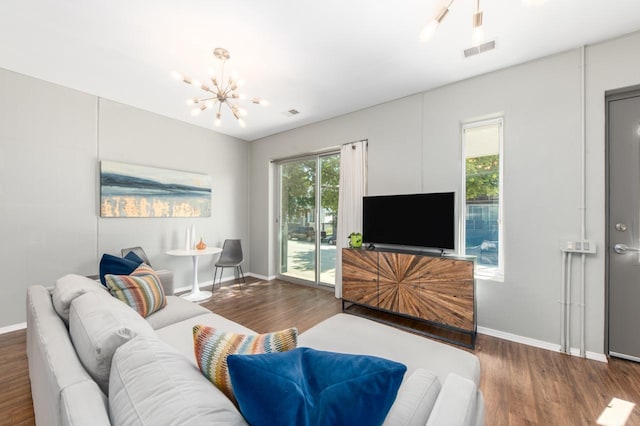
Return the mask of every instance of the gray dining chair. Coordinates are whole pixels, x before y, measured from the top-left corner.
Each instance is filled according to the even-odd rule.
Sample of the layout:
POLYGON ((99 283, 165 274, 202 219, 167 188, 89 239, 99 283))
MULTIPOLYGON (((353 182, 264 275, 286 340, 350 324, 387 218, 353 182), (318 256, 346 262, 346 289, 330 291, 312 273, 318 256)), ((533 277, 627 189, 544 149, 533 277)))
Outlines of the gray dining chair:
POLYGON ((148 257, 142 248, 138 246, 136 247, 125 248, 121 249, 121 257, 124 258, 128 253, 132 252, 136 255, 141 259, 149 266, 152 267, 148 257))
POLYGON ((222 268, 219 280, 221 286, 224 269, 230 267, 235 268, 234 275, 234 281, 235 279, 235 271, 238 271, 238 276, 242 278, 242 282, 246 283, 243 271, 241 265, 243 261, 243 253, 240 239, 226 239, 223 244, 223 248, 219 258, 215 264, 214 277, 213 283, 215 284, 218 268, 222 268))

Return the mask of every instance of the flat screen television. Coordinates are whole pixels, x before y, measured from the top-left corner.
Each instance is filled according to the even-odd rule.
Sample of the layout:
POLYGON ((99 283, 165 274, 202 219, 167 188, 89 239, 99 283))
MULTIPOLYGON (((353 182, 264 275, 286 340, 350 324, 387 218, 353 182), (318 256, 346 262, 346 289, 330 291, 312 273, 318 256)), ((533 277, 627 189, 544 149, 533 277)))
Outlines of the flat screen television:
POLYGON ((379 196, 363 196, 363 242, 370 244, 385 244, 451 250, 455 249, 455 192, 447 192, 443 193, 429 193, 379 196))

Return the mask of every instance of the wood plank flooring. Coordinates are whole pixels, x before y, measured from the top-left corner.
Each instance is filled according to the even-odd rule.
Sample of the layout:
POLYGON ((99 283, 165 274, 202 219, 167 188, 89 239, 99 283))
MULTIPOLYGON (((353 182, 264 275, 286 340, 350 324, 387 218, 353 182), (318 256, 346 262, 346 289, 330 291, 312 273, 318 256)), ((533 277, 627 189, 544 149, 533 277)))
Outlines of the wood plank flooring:
MULTIPOLYGON (((607 364, 583 359, 515 343, 479 334, 475 352, 480 359, 482 371, 481 387, 486 402, 486 425, 594 425, 597 417, 613 396, 640 404, 640 364, 614 359, 607 364)), ((328 291, 278 281, 264 282, 248 278, 249 284, 227 286, 215 290, 213 298, 202 304, 209 309, 259 332, 265 332, 296 326, 302 332, 324 319, 340 311, 340 302, 328 291)), ((34 424, 26 355, 25 330, 0 335, 0 425, 30 425, 34 424)), ((636 406, 627 425, 640 425, 640 409, 636 406)))
POLYGON ((26 352, 26 330, 0 335, 0 425, 33 425, 34 421, 26 352))

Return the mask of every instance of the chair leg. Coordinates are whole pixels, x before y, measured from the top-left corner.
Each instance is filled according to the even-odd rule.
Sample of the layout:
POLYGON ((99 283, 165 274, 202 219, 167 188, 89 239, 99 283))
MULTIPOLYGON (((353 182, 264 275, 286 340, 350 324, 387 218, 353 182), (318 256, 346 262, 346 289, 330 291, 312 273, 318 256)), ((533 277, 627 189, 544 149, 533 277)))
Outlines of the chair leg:
POLYGON ((238 268, 242 278, 243 283, 247 284, 246 283, 245 277, 241 266, 241 265, 239 265, 238 268))
POLYGON ((222 284, 222 280, 224 272, 225 267, 221 267, 221 274, 219 278, 219 285, 221 289, 222 284))
POLYGON ((217 265, 214 269, 214 274, 212 286, 212 290, 216 289, 215 288, 215 282, 218 268, 217 265))

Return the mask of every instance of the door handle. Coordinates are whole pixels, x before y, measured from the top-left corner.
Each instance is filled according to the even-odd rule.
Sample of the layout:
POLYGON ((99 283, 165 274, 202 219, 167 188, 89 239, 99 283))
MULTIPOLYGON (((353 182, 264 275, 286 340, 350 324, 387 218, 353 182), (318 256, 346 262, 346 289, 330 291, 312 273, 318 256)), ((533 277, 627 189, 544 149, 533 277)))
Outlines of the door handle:
POLYGON ((627 246, 626 244, 618 243, 619 244, 615 244, 614 249, 615 252, 619 254, 624 254, 628 251, 635 252, 640 252, 640 248, 636 248, 627 246))

